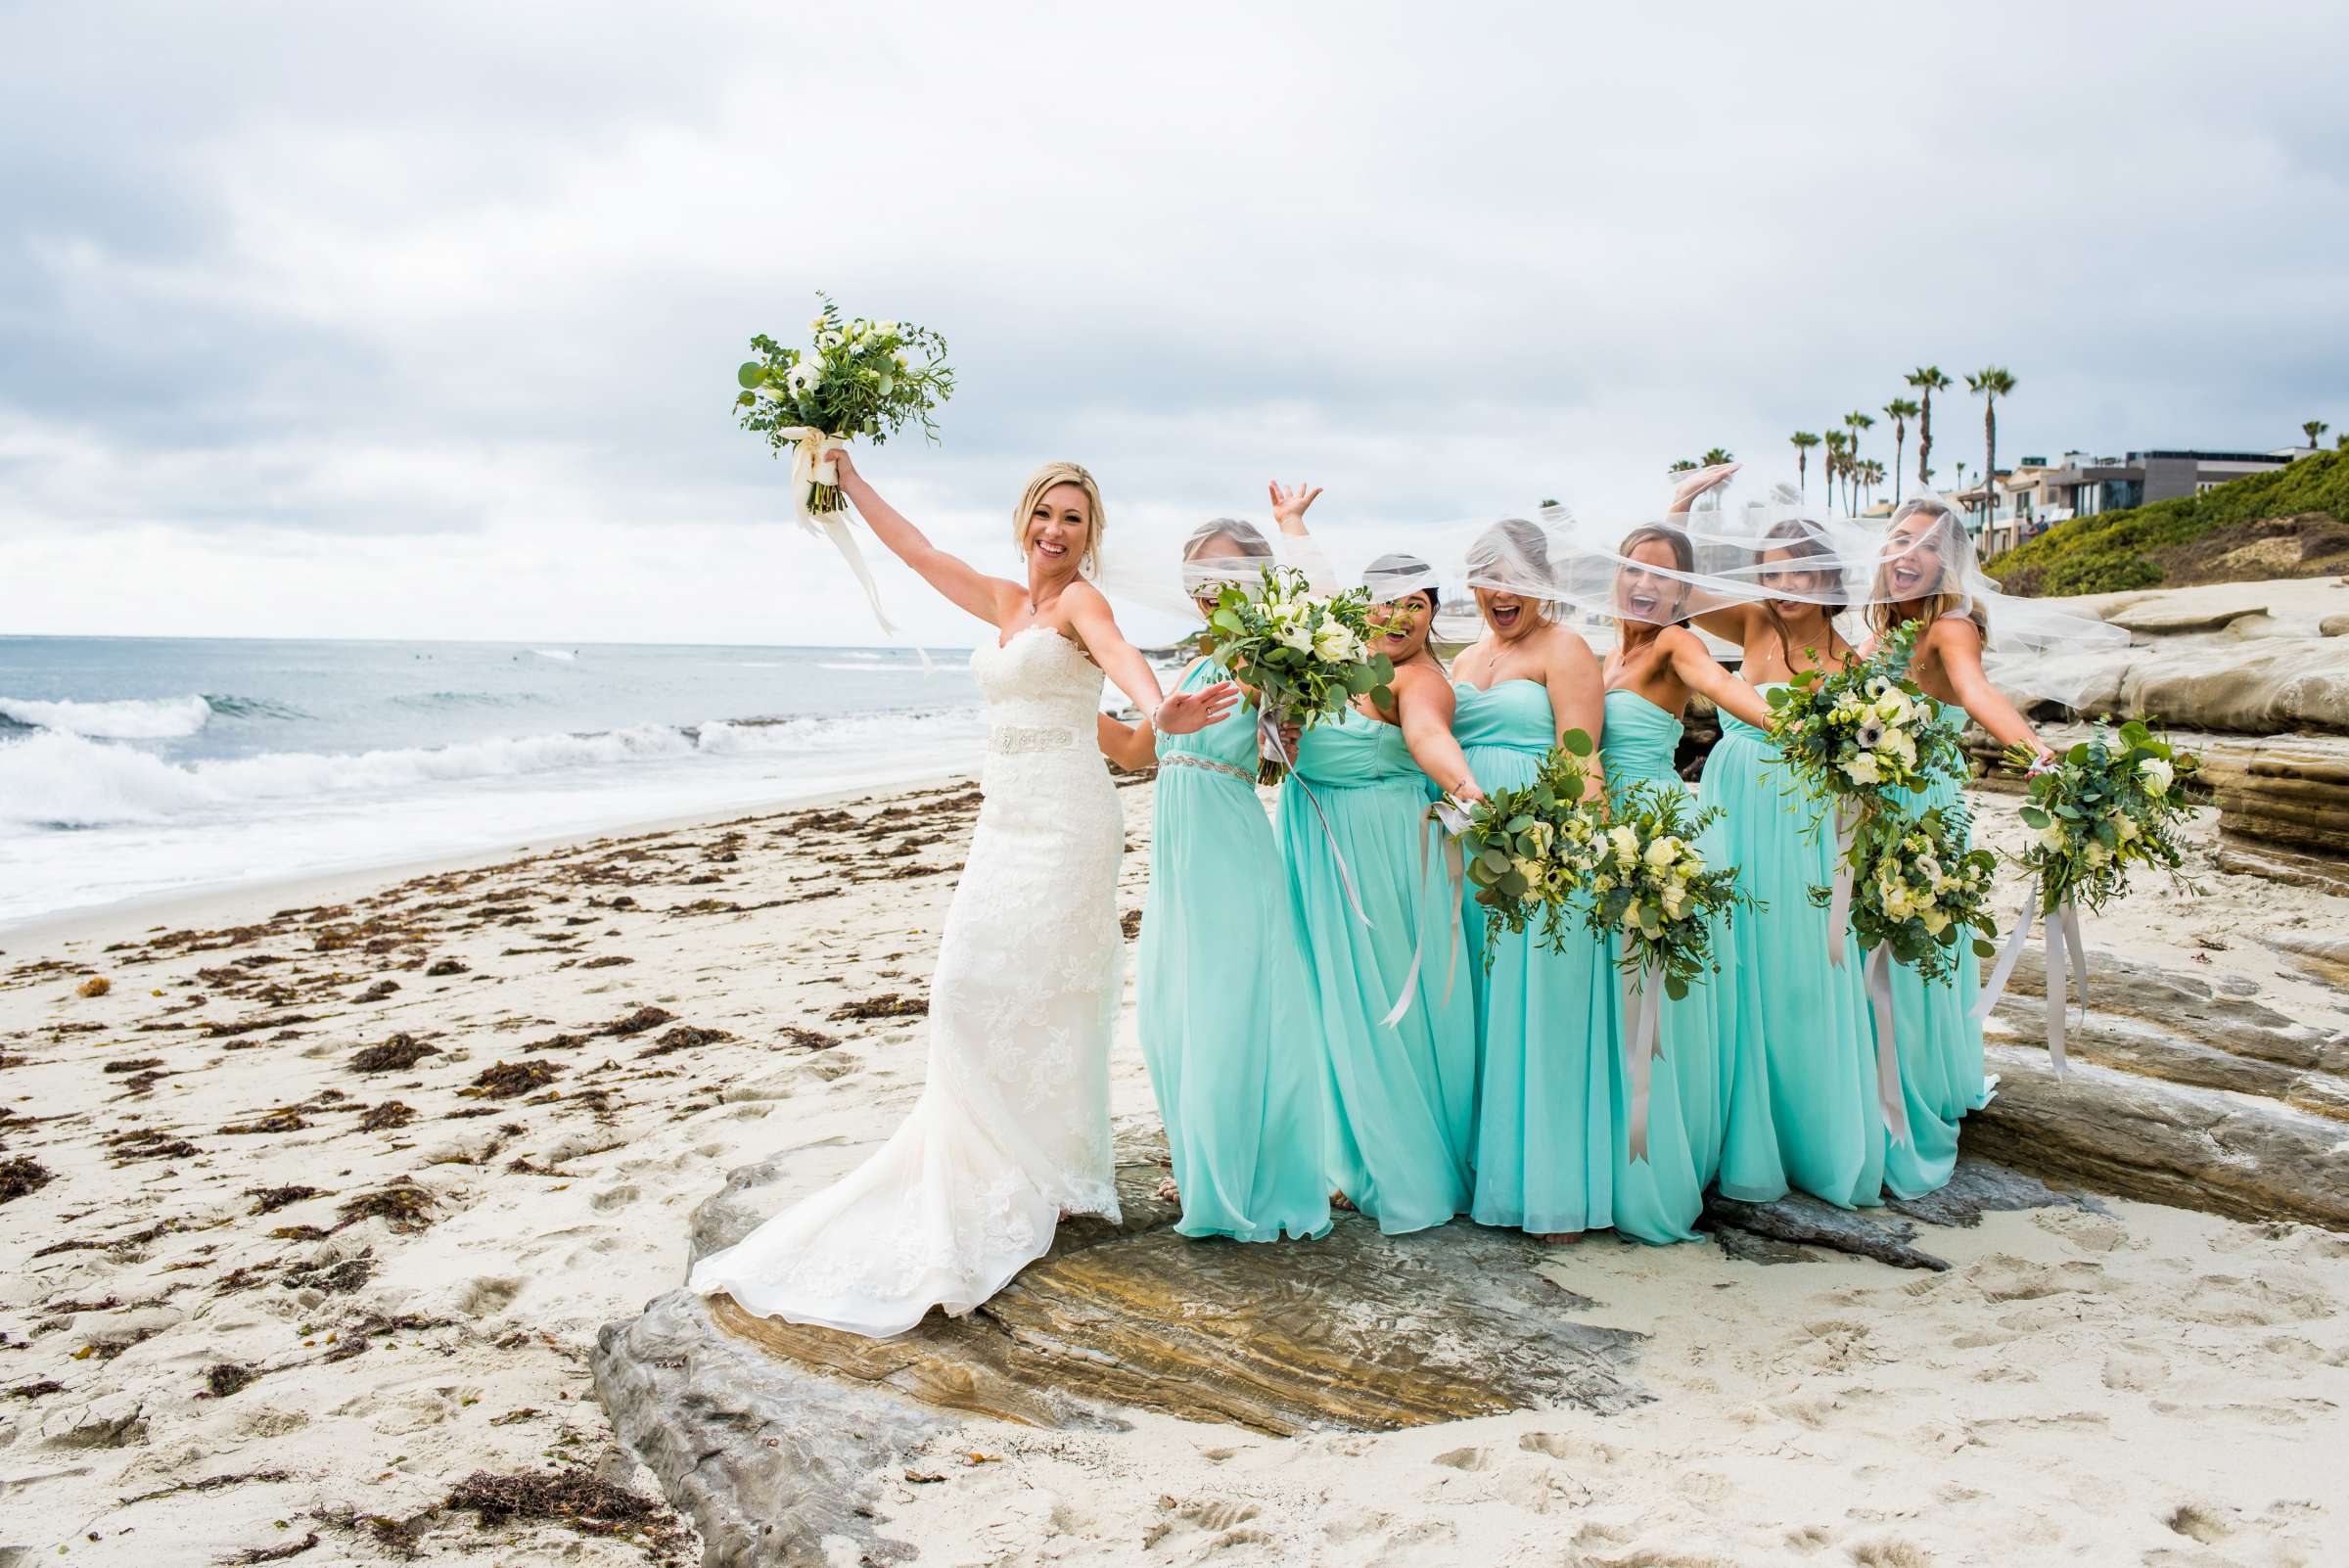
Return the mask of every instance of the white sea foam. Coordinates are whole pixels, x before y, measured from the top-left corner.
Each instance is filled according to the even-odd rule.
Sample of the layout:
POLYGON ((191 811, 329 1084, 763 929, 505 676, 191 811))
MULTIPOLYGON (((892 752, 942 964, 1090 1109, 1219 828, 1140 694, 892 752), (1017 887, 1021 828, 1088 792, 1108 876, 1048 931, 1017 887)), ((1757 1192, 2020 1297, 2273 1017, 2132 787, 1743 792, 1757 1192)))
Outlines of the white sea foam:
POLYGON ((157 699, 133 699, 102 702, 47 701, 0 697, 0 715, 18 724, 65 734, 116 739, 167 739, 191 736, 202 730, 211 715, 211 707, 202 694, 157 699))
POLYGON ((586 734, 554 734, 347 754, 272 753, 235 760, 173 763, 134 748, 69 733, 45 730, 0 744, 0 828, 91 827, 119 823, 152 822, 256 802, 356 795, 405 796, 433 786, 665 761, 867 750, 881 758, 917 753, 943 733, 977 732, 977 715, 958 713, 794 718, 770 721, 715 721, 689 728, 651 724, 586 734))
POLYGON ((567 663, 576 662, 577 655, 575 650, 537 649, 530 651, 537 657, 567 663))

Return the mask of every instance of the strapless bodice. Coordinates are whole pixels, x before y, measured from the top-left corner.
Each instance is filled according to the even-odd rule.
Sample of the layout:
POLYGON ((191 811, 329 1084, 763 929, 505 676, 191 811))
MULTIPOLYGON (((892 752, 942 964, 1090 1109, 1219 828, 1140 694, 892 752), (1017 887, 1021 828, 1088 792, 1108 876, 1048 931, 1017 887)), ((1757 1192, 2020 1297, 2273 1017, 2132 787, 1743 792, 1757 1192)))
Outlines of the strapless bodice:
POLYGON ((1608 784, 1612 789, 1638 783, 1678 779, 1673 762, 1683 731, 1682 721, 1644 696, 1627 689, 1613 689, 1605 693, 1601 756, 1608 784))
POLYGON ((1556 742, 1555 721, 1546 687, 1537 681, 1510 678, 1484 689, 1465 682, 1455 682, 1454 737, 1465 751, 1481 747, 1502 747, 1546 755, 1556 742))

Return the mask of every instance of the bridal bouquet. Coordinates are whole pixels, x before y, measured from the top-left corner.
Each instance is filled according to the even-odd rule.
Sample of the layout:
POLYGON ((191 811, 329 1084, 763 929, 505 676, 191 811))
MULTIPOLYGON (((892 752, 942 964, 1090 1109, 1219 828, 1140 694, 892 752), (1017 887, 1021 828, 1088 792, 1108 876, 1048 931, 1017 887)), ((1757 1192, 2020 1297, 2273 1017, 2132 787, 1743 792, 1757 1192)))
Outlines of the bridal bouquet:
POLYGON ((1676 1000, 1686 995, 1690 983, 1718 965, 1711 951, 1711 921, 1755 902, 1738 885, 1735 867, 1710 868, 1693 841, 1720 813, 1717 808, 1696 812, 1688 794, 1679 787, 1637 784, 1616 795, 1607 823, 1592 842, 1588 884, 1591 896, 1587 922, 1595 935, 1615 934, 1623 949, 1618 966, 1629 976, 1660 975, 1666 994, 1676 1000))
POLYGON ((946 343, 941 335, 916 325, 859 317, 844 320, 836 303, 820 292, 821 309, 809 324, 812 340, 809 348, 787 347, 761 333, 750 341, 760 356, 739 366, 736 404, 741 428, 765 436, 776 452, 792 448, 802 513, 819 517, 846 508, 826 454, 859 436, 879 444, 908 424, 918 424, 933 441, 938 438, 933 411, 952 393, 955 374, 945 362, 946 343))
POLYGON ((1289 770, 1278 740, 1278 728, 1293 721, 1307 726, 1341 714, 1355 696, 1368 695, 1383 708, 1393 706, 1391 659, 1368 652, 1368 594, 1361 590, 1324 596, 1311 591, 1304 573, 1289 568, 1266 567, 1257 585, 1223 585, 1208 623, 1213 652, 1257 693, 1264 742, 1260 783, 1276 784, 1289 770))
POLYGON ((1544 758, 1535 778, 1525 786, 1495 791, 1465 808, 1466 825, 1457 835, 1467 882, 1486 914, 1485 963, 1490 970, 1499 930, 1520 933, 1538 919, 1542 943, 1555 951, 1566 949, 1568 901, 1586 885, 1594 849, 1604 825, 1594 808, 1584 801, 1587 775, 1581 762, 1595 749, 1586 731, 1570 729, 1544 758))
MULTIPOLYGON (((1863 825, 1854 853, 1857 874, 1849 917, 1864 949, 1882 947, 1929 984, 1949 977, 1957 942, 1970 930, 1977 956, 1993 956, 1996 926, 1987 906, 1996 874, 1996 857, 1989 850, 1968 848, 1968 820, 1959 807, 1928 810, 1913 820, 1887 816, 1863 825)), ((1813 888, 1814 902, 1828 906, 1833 896, 1828 888, 1813 888)))
MULTIPOLYGON (((2177 750, 2139 720, 2124 723, 2115 737, 2101 722, 2054 765, 2031 775, 2020 816, 2037 836, 2017 860, 2038 881, 2038 913, 2052 913, 2067 903, 2096 910, 2126 892, 2131 865, 2159 866, 2184 885, 2181 829, 2198 808, 2188 790, 2199 764, 2193 754, 2177 750)), ((2028 772, 2033 759, 2018 746, 2004 759, 2011 766, 2028 772)))
POLYGON ((1884 790, 1919 788, 1936 774, 1961 778, 1966 770, 1958 727, 1941 717, 1939 707, 1907 674, 1920 627, 1911 622, 1890 632, 1872 658, 1833 671, 1805 670, 1767 694, 1777 717, 1772 733, 1782 755, 1782 764, 1813 800, 1874 806, 1884 790))

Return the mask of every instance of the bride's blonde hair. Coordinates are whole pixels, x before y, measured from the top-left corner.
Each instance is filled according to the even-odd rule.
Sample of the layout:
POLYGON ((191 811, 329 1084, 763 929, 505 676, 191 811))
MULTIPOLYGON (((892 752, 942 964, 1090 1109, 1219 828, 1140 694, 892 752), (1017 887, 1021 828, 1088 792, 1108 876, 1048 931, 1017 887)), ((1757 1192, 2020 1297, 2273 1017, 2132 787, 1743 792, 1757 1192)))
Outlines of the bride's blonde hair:
POLYGON ((1089 523, 1087 541, 1079 566, 1089 576, 1099 571, 1099 548, 1106 522, 1104 505, 1096 482, 1086 469, 1077 463, 1061 461, 1044 464, 1031 477, 1015 511, 1013 535, 1015 547, 1025 559, 1030 521, 1042 495, 1052 487, 1065 484, 1080 487, 1086 498, 1089 523))

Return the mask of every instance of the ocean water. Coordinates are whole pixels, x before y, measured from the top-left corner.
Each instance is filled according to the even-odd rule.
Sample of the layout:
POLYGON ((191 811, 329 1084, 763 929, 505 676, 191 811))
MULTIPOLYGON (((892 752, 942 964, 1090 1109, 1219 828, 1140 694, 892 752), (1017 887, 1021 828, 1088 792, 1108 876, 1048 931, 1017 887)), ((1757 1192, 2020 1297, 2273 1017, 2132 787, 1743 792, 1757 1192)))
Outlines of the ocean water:
POLYGON ((907 649, 0 637, 0 927, 71 910, 324 871, 495 849, 522 840, 764 803, 976 766, 986 734, 980 700, 961 652, 937 653, 931 674, 907 649))

